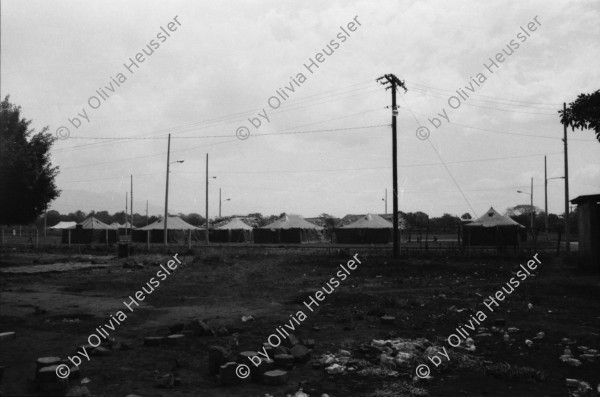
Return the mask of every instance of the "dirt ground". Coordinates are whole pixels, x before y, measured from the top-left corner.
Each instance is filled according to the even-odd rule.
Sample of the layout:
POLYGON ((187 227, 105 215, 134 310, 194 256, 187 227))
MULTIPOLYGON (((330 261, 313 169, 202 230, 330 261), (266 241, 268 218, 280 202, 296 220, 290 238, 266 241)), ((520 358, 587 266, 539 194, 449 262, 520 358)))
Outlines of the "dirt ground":
MULTIPOLYGON (((392 261, 378 254, 357 252, 361 263, 312 313, 302 303, 323 286, 356 252, 340 252, 330 255, 321 254, 280 252, 206 257, 179 254, 183 263, 132 312, 109 334, 130 347, 87 359, 80 366, 82 376, 92 379, 86 386, 94 396, 242 396, 291 396, 301 388, 312 397, 326 394, 331 397, 354 396, 554 396, 597 395, 600 382, 600 356, 584 360, 580 346, 600 350, 600 275, 581 273, 577 268, 564 265, 562 259, 540 256, 542 264, 491 313, 481 302, 506 284, 530 257, 494 258, 421 257, 392 261), (217 345, 240 350, 258 350, 271 334, 301 309, 307 316, 294 335, 316 340, 311 361, 291 369, 289 382, 280 386, 267 386, 256 382, 222 387, 208 373, 208 346, 217 345), (425 344, 446 348, 450 360, 436 368, 427 358, 426 351, 386 373, 349 371, 329 375, 322 365, 316 365, 323 354, 348 350, 359 368, 381 368, 379 352, 373 352, 372 340, 426 338, 425 344), (201 336, 188 335, 175 346, 143 346, 143 337, 170 334, 169 327, 201 318, 219 333, 201 336), (482 309, 489 316, 471 334, 476 350, 448 346, 447 337, 482 309), (160 388, 165 374, 177 371, 182 383, 171 388, 160 388), (559 359, 567 345, 582 364, 574 367, 559 359), (432 378, 422 380, 414 376, 418 364, 429 364, 432 378), (594 391, 577 390, 577 386, 567 386, 566 378, 588 382, 594 391), (381 323, 382 315, 395 316, 395 323, 381 323), (255 320, 243 322, 240 317, 251 314, 255 320), (542 331, 545 335, 540 339, 533 338, 542 331)), ((34 384, 35 364, 37 357, 73 355, 95 329, 126 308, 122 305, 168 262, 170 255, 150 255, 128 258, 144 265, 143 269, 123 269, 123 261, 110 256, 11 254, 0 259, 1 289, 0 332, 16 331, 17 339, 0 341, 0 364, 5 366, 0 389, 5 396, 38 395, 34 384)))

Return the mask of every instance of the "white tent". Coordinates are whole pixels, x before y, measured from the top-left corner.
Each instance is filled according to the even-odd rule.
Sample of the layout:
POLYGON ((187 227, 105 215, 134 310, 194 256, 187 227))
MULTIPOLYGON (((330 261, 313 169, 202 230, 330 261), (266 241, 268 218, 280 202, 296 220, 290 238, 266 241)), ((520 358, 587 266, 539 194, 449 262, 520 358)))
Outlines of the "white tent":
POLYGON ((59 223, 51 227, 48 228, 50 229, 59 230, 66 229, 70 229, 75 228, 75 227, 77 223, 73 221, 60 221, 59 223))

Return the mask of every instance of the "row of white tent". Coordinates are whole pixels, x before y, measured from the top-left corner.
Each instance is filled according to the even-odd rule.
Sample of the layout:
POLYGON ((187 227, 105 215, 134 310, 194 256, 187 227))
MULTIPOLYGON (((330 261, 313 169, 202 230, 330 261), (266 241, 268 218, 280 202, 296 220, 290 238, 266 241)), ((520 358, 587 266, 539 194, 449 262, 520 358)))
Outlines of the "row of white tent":
MULTIPOLYGON (((121 224, 116 222, 109 225, 93 217, 89 217, 79 223, 62 221, 49 228, 56 230, 76 229, 78 225, 84 229, 111 230, 122 229, 127 228, 131 229, 131 223, 121 224)), ((266 229, 312 229, 321 230, 325 228, 314 224, 297 215, 287 215, 261 228, 266 229)), ((375 214, 368 214, 349 224, 341 227, 348 228, 392 228, 392 223, 375 214)), ((205 228, 194 226, 184 221, 178 216, 169 216, 167 224, 168 229, 173 230, 202 230, 205 228)), ((252 230, 255 229, 239 218, 232 218, 226 223, 215 228, 218 230, 252 230)), ((149 225, 137 228, 135 230, 164 230, 164 219, 162 218, 149 225)))
MULTIPOLYGON (((123 224, 119 224, 118 222, 114 222, 109 225, 104 223, 93 217, 88 217, 83 221, 79 224, 84 228, 89 229, 112 229, 116 230, 120 229, 131 228, 131 223, 127 222, 123 224)), ((49 228, 53 230, 60 230, 75 229, 78 223, 74 221, 60 221, 59 223, 49 228)))

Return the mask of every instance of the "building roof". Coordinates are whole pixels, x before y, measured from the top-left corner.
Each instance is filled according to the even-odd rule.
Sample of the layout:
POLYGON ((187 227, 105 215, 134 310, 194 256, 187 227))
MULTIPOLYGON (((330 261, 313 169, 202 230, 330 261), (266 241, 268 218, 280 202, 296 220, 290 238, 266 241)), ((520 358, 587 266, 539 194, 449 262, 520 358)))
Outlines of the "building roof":
POLYGON ((252 230, 254 229, 239 218, 234 218, 232 219, 231 219, 226 223, 216 228, 218 230, 252 230))
POLYGON ((83 229, 107 230, 113 230, 113 227, 102 222, 92 216, 90 216, 83 221, 76 225, 79 226, 83 229))
MULTIPOLYGON (((168 230, 199 230, 201 229, 188 223, 184 221, 178 216, 168 216, 167 226, 168 230)), ((162 218, 153 223, 143 227, 138 228, 135 230, 164 230, 164 222, 163 224, 164 219, 162 218)))
POLYGON ((574 204, 578 204, 589 201, 596 201, 596 202, 600 201, 600 194, 595 194, 593 195, 585 195, 579 196, 574 199, 570 200, 570 202, 574 204))
POLYGON ((70 229, 75 227, 77 223, 74 221, 60 221, 60 222, 49 228, 52 229, 70 229))
POLYGON ((504 215, 500 214, 491 207, 488 211, 480 217, 471 223, 464 225, 466 227, 484 227, 509 226, 517 226, 523 228, 525 227, 509 217, 504 215))
MULTIPOLYGON (((339 222, 338 227, 344 227, 357 221, 367 216, 368 214, 357 215, 355 214, 348 214, 342 218, 339 222)), ((398 226, 400 230, 407 229, 407 223, 405 219, 402 214, 398 213, 398 226)), ((393 214, 371 214, 379 217, 391 223, 393 218, 393 214)), ((393 228, 393 224, 389 227, 393 228)))
POLYGON ((268 225, 262 227, 262 229, 311 229, 322 230, 323 227, 313 224, 307 221, 299 215, 286 215, 279 219, 268 225))
POLYGON ((357 228, 366 229, 393 229, 393 224, 380 216, 376 214, 367 214, 354 222, 341 227, 347 229, 357 228))

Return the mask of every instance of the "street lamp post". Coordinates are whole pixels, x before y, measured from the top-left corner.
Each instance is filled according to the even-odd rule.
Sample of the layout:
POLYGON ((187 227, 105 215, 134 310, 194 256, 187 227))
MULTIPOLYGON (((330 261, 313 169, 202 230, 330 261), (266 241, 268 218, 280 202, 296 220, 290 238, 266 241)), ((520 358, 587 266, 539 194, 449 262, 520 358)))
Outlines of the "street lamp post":
POLYGON ((230 197, 222 201, 221 188, 219 188, 219 218, 221 218, 221 214, 222 202, 225 201, 231 201, 230 197))
MULTIPOLYGON (((205 211, 206 209, 205 218, 206 216, 205 225, 205 240, 207 247, 209 243, 209 206, 208 202, 209 194, 209 156, 207 152, 206 157, 206 206, 205 211)), ((211 178, 216 179, 216 176, 212 176, 211 178)))
POLYGON ((530 197, 530 227, 533 235, 534 224, 534 220, 533 201, 533 178, 531 178, 531 191, 529 192, 518 190, 517 193, 528 194, 530 197))

